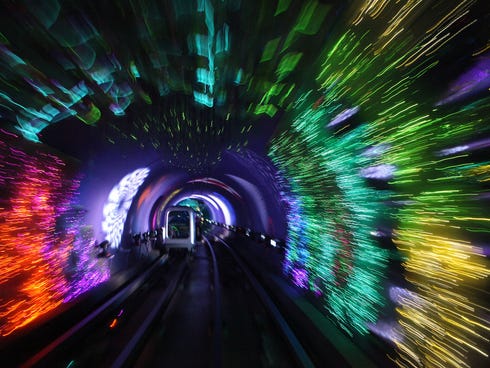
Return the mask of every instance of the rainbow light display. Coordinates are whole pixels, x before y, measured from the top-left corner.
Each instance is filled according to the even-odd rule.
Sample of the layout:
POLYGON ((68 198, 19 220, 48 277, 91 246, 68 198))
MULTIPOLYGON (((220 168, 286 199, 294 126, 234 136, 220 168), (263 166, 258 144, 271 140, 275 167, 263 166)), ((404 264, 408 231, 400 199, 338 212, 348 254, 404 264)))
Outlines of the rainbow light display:
POLYGON ((109 270, 106 263, 101 263, 96 260, 93 247, 93 239, 89 228, 79 229, 83 215, 83 211, 72 206, 80 182, 70 174, 65 162, 54 154, 41 150, 39 146, 23 150, 19 148, 22 139, 13 134, 2 131, 0 142, 0 187, 8 199, 2 202, 2 208, 0 214, 0 241, 2 246, 0 287, 9 299, 0 298, 0 336, 6 336, 21 328, 108 278, 109 270))
MULTIPOLYGON (((272 142, 271 157, 284 171, 285 176, 291 179, 292 198, 288 199, 290 203, 288 249, 286 267, 295 275, 307 275, 309 288, 323 296, 330 310, 345 330, 351 334, 355 331, 367 333, 366 323, 376 321, 378 308, 385 303, 382 294, 382 281, 388 257, 386 250, 379 249, 371 233, 376 227, 380 204, 386 195, 362 184, 364 180, 359 174, 360 169, 373 160, 363 155, 366 143, 361 139, 364 129, 357 130, 338 139, 323 128, 328 114, 325 109, 303 110, 304 106, 299 105, 300 114, 293 124, 297 130, 282 134, 272 142)), ((304 276, 299 285, 306 286, 304 276)))
POLYGON ((473 25, 480 21, 473 7, 476 2, 405 1, 397 2, 369 0, 352 9, 347 29, 321 54, 317 79, 320 93, 311 91, 298 100, 289 116, 290 125, 271 143, 270 156, 290 180, 289 232, 286 270, 296 282, 322 295, 326 307, 348 333, 367 333, 369 322, 375 321, 387 294, 383 287, 388 254, 369 233, 377 234, 376 225, 384 218, 394 224, 393 239, 404 269, 404 280, 411 287, 395 299, 397 323, 391 338, 397 349, 391 358, 399 367, 469 367, 488 358, 488 338, 490 329, 486 284, 490 271, 487 257, 478 241, 489 232, 486 193, 489 165, 483 154, 474 154, 489 146, 480 136, 489 132, 488 117, 490 98, 482 85, 488 85, 488 69, 482 68, 489 56, 484 45, 475 45, 472 51, 474 71, 469 70, 453 84, 442 100, 423 90, 424 76, 436 70, 441 58, 459 38, 468 35, 473 25), (369 180, 383 182, 385 186, 373 185, 369 180))
MULTIPOLYGON (((188 185, 222 185, 209 179, 226 154, 239 159, 259 183, 272 190, 267 203, 280 202, 288 221, 287 249, 284 268, 295 284, 316 294, 327 312, 353 340, 370 341, 370 333, 389 340, 384 346, 394 364, 400 367, 459 367, 488 366, 490 321, 488 296, 490 212, 490 123, 490 29, 488 0, 362 0, 348 1, 234 0, 94 2, 48 0, 0 3, 0 121, 30 141, 50 143, 64 129, 55 123, 72 124, 77 117, 84 132, 95 132, 114 146, 156 151, 172 167, 183 168, 204 178, 188 185), (259 153, 271 135, 267 153, 280 172, 276 175, 259 153)), ((15 136, 4 132, 0 140, 0 185, 5 194, 0 215, 1 265, 6 271, 0 277, 0 287, 14 290, 11 301, 0 299, 0 333, 8 334, 108 276, 107 266, 91 258, 93 230, 84 225, 83 212, 70 208, 75 200, 78 181, 67 179, 66 163, 57 156, 43 151, 25 152, 15 136)), ((149 216, 154 226, 165 203, 187 199, 203 201, 226 221, 227 204, 220 198, 179 189, 180 177, 163 178, 145 188, 139 199, 132 224, 126 221, 127 212, 147 173, 141 171, 115 186, 104 210, 104 229, 114 248, 118 246, 124 226, 138 232, 145 228, 149 216)), ((227 175, 254 200, 264 193, 250 181, 227 175)), ((233 197, 232 189, 221 192, 233 197)))

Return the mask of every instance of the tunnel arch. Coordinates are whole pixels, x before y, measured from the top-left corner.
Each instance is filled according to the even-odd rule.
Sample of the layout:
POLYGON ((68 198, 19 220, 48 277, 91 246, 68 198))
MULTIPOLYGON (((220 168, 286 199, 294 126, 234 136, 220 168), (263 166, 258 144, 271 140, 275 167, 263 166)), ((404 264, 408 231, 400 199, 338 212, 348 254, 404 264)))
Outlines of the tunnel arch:
POLYGON ((256 2, 207 0, 192 2, 171 1, 151 12, 143 3, 113 7, 111 2, 86 3, 53 1, 27 2, 21 8, 2 3, 1 57, 1 150, 6 166, 0 165, 2 192, 7 194, 1 223, 7 249, 17 255, 19 241, 31 244, 24 254, 56 262, 60 285, 67 282, 62 273, 71 247, 84 259, 76 264, 80 285, 90 265, 87 256, 102 236, 110 236, 115 248, 133 232, 143 232, 154 226, 155 207, 166 201, 202 195, 197 182, 207 178, 225 183, 242 197, 242 203, 230 192, 209 184, 207 196, 216 191, 234 208, 235 220, 288 240, 285 267, 297 285, 322 297, 323 305, 347 334, 367 336, 384 308, 396 311, 395 355, 409 365, 429 364, 440 359, 431 352, 431 346, 450 346, 464 362, 468 346, 474 353, 485 343, 468 333, 469 329, 482 335, 489 329, 472 321, 486 320, 489 268, 488 264, 489 100, 488 1, 368 1, 300 1, 256 2), (142 168, 151 168, 147 178, 113 201, 111 188, 123 187, 127 176, 142 168), (464 305, 459 311, 466 321, 462 329, 453 329, 451 306, 464 305), (115 206, 114 233, 104 221, 104 202, 115 206), (80 164, 82 178, 64 179, 62 173, 80 164), (397 284, 389 285, 386 263, 397 267, 397 284), (367 313, 358 316, 357 300, 365 301, 367 313), (432 331, 454 331, 456 337, 438 335, 432 331), (47 146, 60 152, 42 152, 47 146), (67 154, 80 161, 73 165, 67 154), (379 217, 388 225, 378 226, 379 217))
POLYGON ((285 239, 287 234, 286 215, 283 194, 285 179, 269 159, 251 150, 242 150, 242 152, 230 151, 225 152, 223 159, 213 172, 206 176, 193 174, 185 170, 167 166, 160 162, 156 162, 149 166, 150 174, 136 195, 130 208, 124 229, 124 237, 128 238, 133 234, 151 230, 160 225, 158 218, 167 206, 174 205, 187 198, 195 198, 205 201, 210 206, 218 210, 215 214, 220 222, 230 225, 241 226, 281 239, 285 239))

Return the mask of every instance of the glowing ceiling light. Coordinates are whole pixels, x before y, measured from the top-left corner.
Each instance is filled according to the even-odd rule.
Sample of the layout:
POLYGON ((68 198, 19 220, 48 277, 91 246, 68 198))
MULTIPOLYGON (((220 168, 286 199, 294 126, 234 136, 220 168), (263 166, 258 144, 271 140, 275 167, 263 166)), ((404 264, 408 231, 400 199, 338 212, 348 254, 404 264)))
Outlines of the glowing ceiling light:
POLYGON ((231 194, 238 198, 241 198, 240 194, 235 190, 231 187, 225 183, 219 180, 213 178, 208 177, 189 181, 188 183, 202 183, 216 186, 221 188, 227 191, 231 194))
POLYGON ((224 198, 219 198, 218 195, 212 195, 210 194, 207 196, 216 202, 223 214, 225 221, 226 224, 231 224, 232 222, 232 217, 231 213, 227 204, 225 203, 224 198))
MULTIPOLYGON (((200 199, 211 205, 214 209, 218 210, 220 209, 217 203, 212 200, 206 196, 204 195, 194 194, 189 197, 188 198, 191 199, 200 199)), ((183 199, 178 202, 185 200, 186 198, 183 199)))
POLYGON ((150 170, 147 168, 142 168, 134 171, 126 176, 112 189, 104 206, 103 210, 104 220, 102 223, 102 230, 106 233, 106 238, 110 243, 112 248, 118 248, 121 241, 121 237, 129 208, 130 208, 133 198, 136 194, 139 188, 149 174, 150 170))
POLYGON ((232 211, 230 211, 230 206, 226 199, 215 193, 213 194, 193 194, 183 197, 176 198, 171 201, 175 204, 182 202, 187 199, 199 199, 212 206, 212 208, 218 211, 222 214, 225 224, 232 224, 234 221, 234 216, 232 211))

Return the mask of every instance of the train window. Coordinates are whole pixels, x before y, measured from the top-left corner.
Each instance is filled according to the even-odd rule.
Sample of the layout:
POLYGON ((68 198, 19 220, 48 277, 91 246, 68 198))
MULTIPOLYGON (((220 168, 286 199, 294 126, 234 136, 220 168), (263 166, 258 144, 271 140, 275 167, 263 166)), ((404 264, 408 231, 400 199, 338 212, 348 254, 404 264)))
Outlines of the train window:
POLYGON ((168 228, 168 232, 169 238, 176 239, 184 239, 190 237, 190 214, 186 211, 171 211, 168 215, 168 222, 167 224, 168 228))

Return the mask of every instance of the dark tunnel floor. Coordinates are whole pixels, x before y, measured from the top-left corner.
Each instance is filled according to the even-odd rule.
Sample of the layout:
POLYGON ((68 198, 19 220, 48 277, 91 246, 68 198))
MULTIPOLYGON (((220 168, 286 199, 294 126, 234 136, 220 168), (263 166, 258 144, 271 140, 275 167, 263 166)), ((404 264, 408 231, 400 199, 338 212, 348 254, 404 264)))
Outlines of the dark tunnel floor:
POLYGON ((278 248, 273 248, 263 242, 256 242, 244 237, 229 232, 227 241, 248 264, 264 287, 284 313, 301 342, 308 350, 308 352, 318 366, 347 367, 392 367, 393 363, 387 358, 386 344, 374 336, 367 337, 363 340, 354 340, 343 333, 332 321, 321 306, 321 299, 294 285, 284 274, 282 267, 284 259, 284 253, 278 248))
POLYGON ((220 272, 220 277, 223 293, 223 333, 224 337, 223 344, 224 367, 294 367, 294 361, 285 342, 279 337, 268 315, 245 276, 243 271, 236 263, 232 256, 219 242, 215 242, 215 251, 217 255, 220 272))
POLYGON ((189 271, 183 283, 179 286, 176 297, 171 303, 169 308, 159 321, 143 350, 142 355, 135 361, 135 367, 158 367, 162 366, 173 367, 184 367, 209 366, 212 360, 212 338, 210 328, 212 321, 210 288, 209 261, 202 247, 200 247, 189 271))
MULTIPOLYGON (((262 284, 286 318, 317 367, 329 366, 340 367, 391 367, 386 348, 379 340, 373 337, 360 341, 354 341, 341 332, 322 311, 318 301, 303 289, 296 287, 285 276, 282 269, 284 255, 279 248, 274 248, 263 242, 258 242, 225 230, 221 237, 238 253, 262 284)), ((214 295, 212 261, 207 247, 200 243, 196 253, 188 263, 188 269, 168 307, 158 319, 136 357, 130 359, 132 367, 214 367, 213 299, 214 295)), ((286 342, 281 338, 242 270, 220 241, 211 241, 218 263, 222 307, 222 350, 221 359, 224 367, 293 367, 297 365, 286 342)), ((121 351, 125 344, 123 340, 133 333, 154 307, 150 299, 158 298, 168 286, 171 275, 176 273, 176 266, 183 258, 183 254, 172 253, 170 257, 171 261, 153 276, 153 286, 145 287, 141 295, 126 305, 124 317, 133 328, 111 332, 105 324, 99 332, 88 335, 78 356, 76 366, 102 366, 121 351)), ((73 358, 70 353, 62 360, 68 362, 73 358)), ((72 323, 76 317, 70 313, 72 323)))
MULTIPOLYGON (((204 246, 199 245, 189 271, 176 296, 152 333, 140 356, 135 363, 134 367, 213 367, 213 298, 211 264, 209 253, 204 246)), ((222 355, 223 367, 293 367, 294 364, 285 344, 277 335, 263 308, 239 269, 229 255, 217 245, 215 249, 218 262, 222 292, 222 355)))
MULTIPOLYGON (((135 367, 213 367, 213 302, 212 278, 209 252, 200 244, 188 273, 175 298, 150 337, 139 359, 135 363, 135 367)), ((287 349, 283 341, 279 339, 263 309, 243 275, 230 258, 222 249, 216 249, 219 267, 221 288, 223 292, 222 299, 223 330, 222 353, 223 367, 293 367, 292 358, 288 359, 287 349)))

